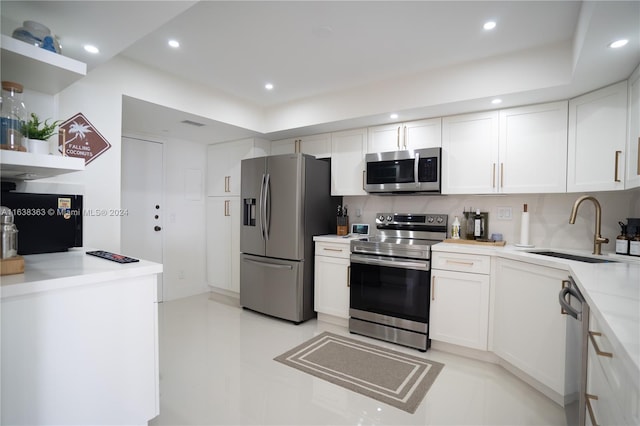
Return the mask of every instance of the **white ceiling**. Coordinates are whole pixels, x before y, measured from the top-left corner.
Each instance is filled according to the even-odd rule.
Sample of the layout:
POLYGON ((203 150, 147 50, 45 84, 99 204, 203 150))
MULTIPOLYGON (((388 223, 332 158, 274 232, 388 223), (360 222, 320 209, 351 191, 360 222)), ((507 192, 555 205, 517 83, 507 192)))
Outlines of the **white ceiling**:
MULTIPOLYGON (((26 19, 36 20, 49 26, 61 39, 64 54, 87 63, 89 71, 118 54, 186 80, 212 87, 264 109, 265 113, 319 98, 340 98, 341 93, 354 93, 373 84, 407 84, 416 76, 427 76, 436 70, 461 68, 470 63, 565 46, 573 46, 566 51, 574 65, 569 83, 552 93, 543 83, 539 92, 529 90, 513 98, 512 102, 537 102, 592 89, 626 78, 640 61, 640 2, 590 2, 589 7, 575 1, 409 1, 319 1, 286 1, 282 2, 214 1, 3 1, 0 5, 2 16, 2 33, 9 34, 26 19), (631 39, 628 46, 613 53, 605 45, 619 36, 631 39), (81 49, 84 42, 91 42, 101 49, 100 56, 90 56, 81 49), (481 25, 489 19, 497 21, 497 28, 489 33, 481 25), (168 38, 176 38, 181 44, 180 50, 167 47, 168 38), (275 84, 273 92, 263 89, 266 82, 275 84)), ((207 130, 189 129, 194 140, 199 140, 201 133, 211 135, 211 126, 216 126, 221 137, 230 138, 253 134, 204 117, 196 117, 127 97, 124 101, 125 125, 130 131, 149 133, 161 115, 165 124, 174 122, 183 138, 186 132, 180 121, 187 119, 207 124, 207 130)), ((386 109, 373 114, 296 130, 297 135, 388 121, 386 109)), ((454 105, 431 105, 403 112, 405 116, 462 112, 477 108, 472 99, 462 99, 454 105)), ((276 132, 269 137, 285 137, 288 132, 276 132)), ((169 135, 176 129, 168 128, 169 135)))

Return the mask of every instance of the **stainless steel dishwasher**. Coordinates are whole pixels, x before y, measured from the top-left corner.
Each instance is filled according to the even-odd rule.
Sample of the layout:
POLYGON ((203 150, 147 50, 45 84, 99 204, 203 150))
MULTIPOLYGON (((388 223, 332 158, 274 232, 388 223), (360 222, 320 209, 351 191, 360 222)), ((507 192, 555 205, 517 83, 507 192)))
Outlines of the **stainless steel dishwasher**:
POLYGON ((563 280, 563 287, 558 295, 562 313, 569 316, 566 323, 567 329, 567 340, 565 368, 566 383, 571 384, 576 391, 569 402, 565 406, 565 413, 568 426, 585 426, 586 403, 587 359, 587 342, 589 322, 589 307, 573 279, 570 275, 567 280, 563 280))

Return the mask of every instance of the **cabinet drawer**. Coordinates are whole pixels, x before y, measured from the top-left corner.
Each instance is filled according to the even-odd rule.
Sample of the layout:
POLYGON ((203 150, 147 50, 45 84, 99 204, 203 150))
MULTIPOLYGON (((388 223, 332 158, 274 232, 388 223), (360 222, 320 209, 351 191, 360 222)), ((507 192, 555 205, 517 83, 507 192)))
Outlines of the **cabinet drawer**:
MULTIPOLYGON (((629 369, 625 366, 620 354, 621 349, 607 338, 607 334, 592 313, 589 320, 589 349, 588 353, 589 367, 601 371, 607 386, 607 395, 597 395, 601 399, 611 399, 620 410, 625 422, 619 424, 638 424, 639 412, 638 400, 640 396, 640 392, 630 373, 629 369)), ((601 420, 596 417, 600 424, 605 424, 601 420)), ((588 382, 588 389, 593 384, 588 382)))
POLYGON ((437 269, 464 272, 486 274, 490 274, 490 256, 486 255, 479 255, 463 254, 443 252, 434 252, 432 256, 432 268, 437 269))
POLYGON ((350 245, 348 241, 345 243, 319 242, 315 242, 315 256, 324 256, 331 257, 344 258, 348 259, 350 256, 350 245))

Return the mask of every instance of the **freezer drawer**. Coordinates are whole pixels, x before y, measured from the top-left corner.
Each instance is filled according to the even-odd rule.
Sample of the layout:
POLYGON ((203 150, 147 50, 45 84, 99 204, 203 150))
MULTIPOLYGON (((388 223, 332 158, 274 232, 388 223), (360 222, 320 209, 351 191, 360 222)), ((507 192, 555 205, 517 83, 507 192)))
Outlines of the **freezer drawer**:
POLYGON ((295 322, 301 322, 308 319, 308 309, 305 309, 305 289, 303 283, 304 262, 278 259, 242 254, 240 268, 240 304, 244 307, 269 315, 295 322))

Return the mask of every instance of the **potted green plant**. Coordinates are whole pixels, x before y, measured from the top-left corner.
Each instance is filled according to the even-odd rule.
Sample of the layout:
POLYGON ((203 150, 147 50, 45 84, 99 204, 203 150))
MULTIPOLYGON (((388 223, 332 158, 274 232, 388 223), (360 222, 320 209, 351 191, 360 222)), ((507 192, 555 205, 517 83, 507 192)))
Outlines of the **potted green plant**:
POLYGON ((49 123, 50 119, 41 122, 37 114, 32 112, 30 115, 30 119, 23 124, 22 129, 22 133, 27 141, 26 145, 29 152, 44 154, 49 154, 49 138, 56 133, 56 129, 60 121, 56 121, 49 123))

